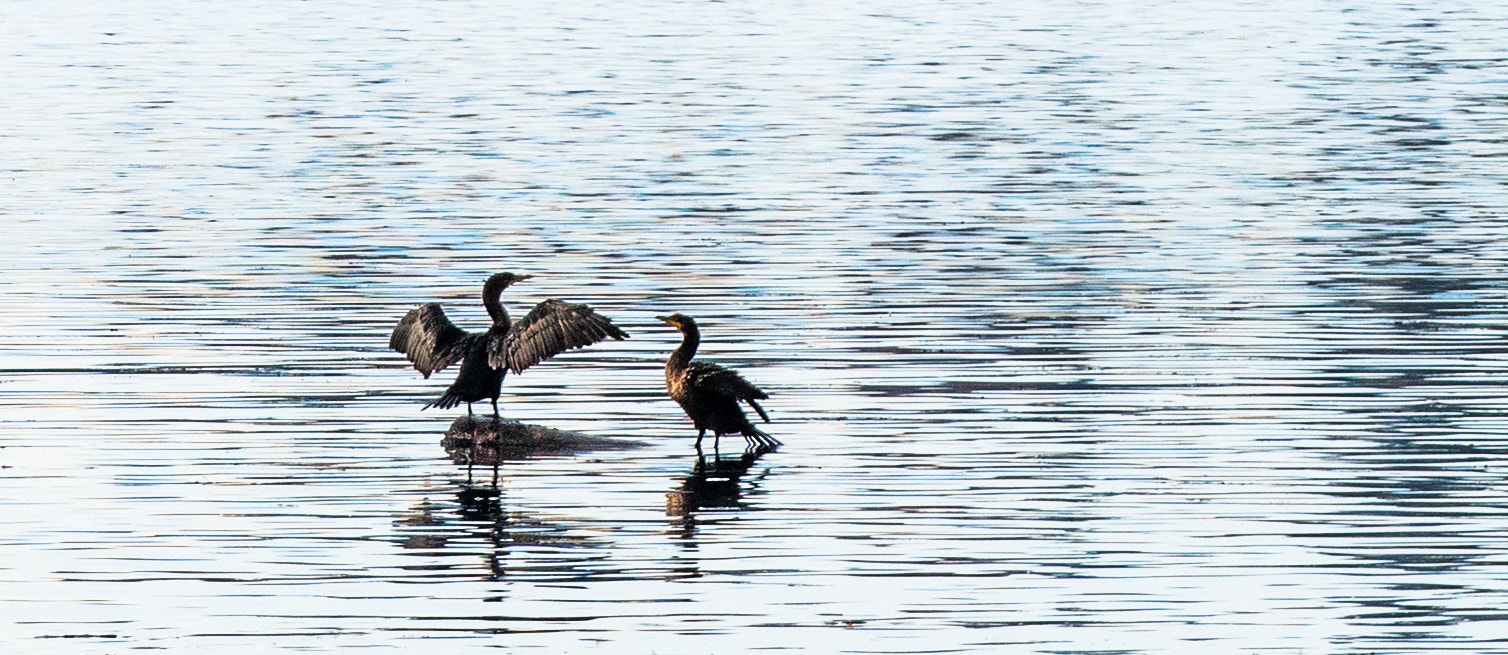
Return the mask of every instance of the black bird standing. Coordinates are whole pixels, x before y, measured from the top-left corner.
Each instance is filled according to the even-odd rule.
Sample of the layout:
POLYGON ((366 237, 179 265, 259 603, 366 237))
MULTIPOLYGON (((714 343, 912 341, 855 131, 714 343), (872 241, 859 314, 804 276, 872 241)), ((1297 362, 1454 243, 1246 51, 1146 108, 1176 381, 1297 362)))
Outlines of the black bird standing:
POLYGON ((471 403, 485 399, 491 399, 495 419, 500 418, 497 403, 502 381, 508 372, 520 373, 532 365, 570 349, 584 347, 609 338, 623 340, 629 336, 609 320, 584 304, 571 304, 555 299, 545 299, 516 324, 511 322, 499 299, 501 292, 514 283, 533 277, 504 272, 493 275, 486 280, 482 294, 483 303, 493 323, 485 333, 469 333, 455 326, 446 316, 438 303, 428 303, 410 311, 399 323, 390 337, 390 348, 403 354, 425 378, 459 360, 461 364, 455 381, 443 395, 425 406, 448 409, 465 401, 471 416, 471 403))
POLYGON ((683 335, 683 343, 668 359, 665 370, 666 387, 669 394, 684 410, 698 430, 696 448, 700 452, 702 438, 707 430, 714 432, 714 448, 721 434, 741 433, 750 444, 763 448, 772 448, 782 443, 758 429, 748 421, 739 403, 747 402, 765 422, 769 422, 768 415, 756 401, 769 398, 767 394, 744 379, 735 371, 707 362, 692 362, 700 341, 700 334, 696 322, 691 317, 679 313, 655 318, 677 328, 683 335))

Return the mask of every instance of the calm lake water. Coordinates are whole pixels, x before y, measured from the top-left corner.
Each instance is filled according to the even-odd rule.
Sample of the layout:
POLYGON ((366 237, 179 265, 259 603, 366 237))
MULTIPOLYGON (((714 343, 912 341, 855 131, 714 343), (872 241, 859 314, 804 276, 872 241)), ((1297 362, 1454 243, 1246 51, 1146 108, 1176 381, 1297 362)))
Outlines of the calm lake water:
POLYGON ((1508 653, 1508 97, 1508 7, 1500 2, 639 2, 58 2, 0 4, 0 222, 0 649, 8 653, 333 652, 371 646, 394 652, 811 653, 1508 653), (632 334, 508 377, 501 402, 508 418, 649 446, 507 462, 497 497, 479 499, 439 444, 456 411, 420 410, 450 382, 453 369, 425 381, 385 344, 399 316, 434 299, 463 327, 482 328, 481 280, 503 270, 536 275, 503 298, 516 317, 547 296, 591 304, 632 334), (651 317, 680 310, 702 321, 704 353, 767 389, 777 452, 742 456, 737 437, 699 463, 689 422, 663 391, 661 366, 679 335, 651 317))

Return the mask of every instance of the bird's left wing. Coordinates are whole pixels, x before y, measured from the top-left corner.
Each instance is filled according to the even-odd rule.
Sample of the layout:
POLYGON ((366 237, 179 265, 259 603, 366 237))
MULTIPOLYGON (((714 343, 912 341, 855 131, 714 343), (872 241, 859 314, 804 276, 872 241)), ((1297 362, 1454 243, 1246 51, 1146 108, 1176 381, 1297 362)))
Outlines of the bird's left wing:
POLYGON ((688 369, 691 384, 699 391, 731 398, 736 403, 740 401, 748 403, 765 422, 769 422, 768 414, 757 401, 769 398, 768 394, 745 379, 737 372, 709 362, 692 362, 688 369))
POLYGON ((515 373, 520 373, 532 365, 571 349, 584 347, 609 338, 621 341, 629 336, 609 320, 585 304, 571 304, 550 298, 538 304, 529 314, 512 325, 504 339, 492 341, 489 345, 489 364, 496 369, 505 367, 515 373))

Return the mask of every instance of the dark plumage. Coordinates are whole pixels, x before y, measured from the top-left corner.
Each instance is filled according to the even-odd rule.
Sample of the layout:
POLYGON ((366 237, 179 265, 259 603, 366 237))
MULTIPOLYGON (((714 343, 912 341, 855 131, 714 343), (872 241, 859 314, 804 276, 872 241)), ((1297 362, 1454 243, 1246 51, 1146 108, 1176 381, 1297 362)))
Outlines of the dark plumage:
POLYGON ((766 448, 777 446, 782 443, 758 429, 749 422, 740 406, 740 402, 747 402, 765 422, 769 422, 768 415, 756 401, 768 398, 767 394, 744 379, 735 371, 708 362, 692 362, 700 341, 699 328, 691 317, 679 313, 656 318, 677 328, 683 335, 683 343, 668 359, 665 370, 666 387, 669 394, 684 410, 698 430, 697 445, 698 451, 706 430, 714 432, 715 444, 721 434, 741 433, 749 444, 766 448))
POLYGON ((532 365, 570 349, 583 347, 610 338, 621 340, 629 336, 588 306, 548 299, 537 304, 530 313, 516 323, 511 323, 499 299, 501 292, 514 283, 533 276, 499 273, 487 278, 481 297, 493 324, 485 333, 469 333, 455 326, 446 316, 438 303, 428 303, 410 311, 399 323, 390 337, 390 348, 403 354, 425 378, 459 360, 461 364, 455 382, 438 398, 425 406, 447 409, 465 402, 471 416, 471 403, 485 399, 491 399, 495 419, 499 414, 497 404, 501 383, 508 372, 520 373, 532 365))

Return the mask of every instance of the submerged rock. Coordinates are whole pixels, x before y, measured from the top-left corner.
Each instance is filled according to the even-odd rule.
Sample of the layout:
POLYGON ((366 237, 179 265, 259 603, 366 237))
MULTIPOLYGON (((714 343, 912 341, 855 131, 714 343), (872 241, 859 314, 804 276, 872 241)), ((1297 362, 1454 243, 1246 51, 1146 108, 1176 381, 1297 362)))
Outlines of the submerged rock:
POLYGON ((536 455, 561 455, 597 450, 619 450, 647 446, 642 442, 599 437, 507 420, 479 419, 469 416, 463 416, 456 419, 445 434, 441 444, 456 464, 491 464, 495 461, 525 458, 536 455))

